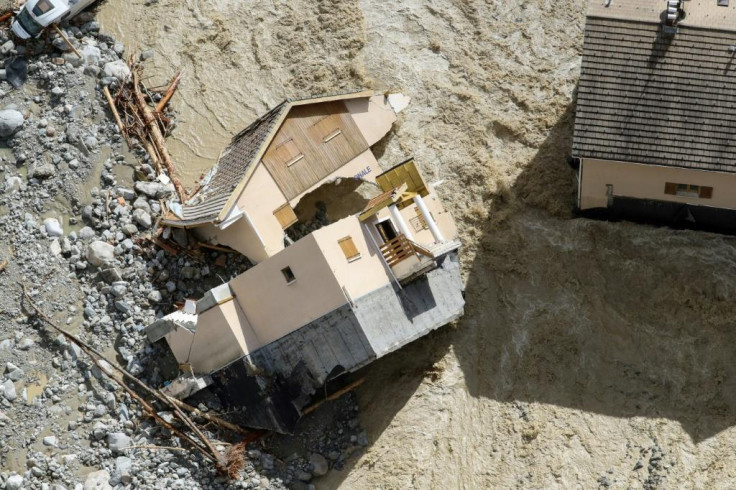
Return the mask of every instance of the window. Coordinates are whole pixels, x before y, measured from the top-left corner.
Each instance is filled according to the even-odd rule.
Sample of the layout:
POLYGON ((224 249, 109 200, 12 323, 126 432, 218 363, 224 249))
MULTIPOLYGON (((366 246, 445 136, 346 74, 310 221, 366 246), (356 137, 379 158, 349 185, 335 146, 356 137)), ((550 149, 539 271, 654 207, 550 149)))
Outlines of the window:
POLYGON ((342 130, 340 126, 342 121, 338 115, 328 115, 321 119, 312 126, 312 129, 314 137, 317 142, 327 143, 334 140, 342 134, 342 130))
POLYGON ((273 155, 277 161, 286 166, 289 167, 304 159, 304 155, 293 140, 288 140, 275 148, 273 151, 273 155))
POLYGON ((713 195, 713 188, 709 187, 689 184, 673 183, 665 183, 665 194, 674 195, 682 197, 688 197, 706 199, 711 199, 713 195))
POLYGON ((50 11, 55 6, 48 0, 40 0, 33 9, 33 14, 38 17, 50 11))
POLYGON ((299 221, 294 211, 288 203, 287 203, 277 209, 273 213, 279 222, 281 226, 284 230, 288 228, 299 221))
POLYGON ((361 258, 361 255, 356 246, 351 236, 348 236, 337 241, 349 263, 357 260, 361 258))
POLYGON ((295 282, 296 278, 291 268, 287 267, 281 270, 281 271, 287 283, 287 284, 291 284, 295 282))

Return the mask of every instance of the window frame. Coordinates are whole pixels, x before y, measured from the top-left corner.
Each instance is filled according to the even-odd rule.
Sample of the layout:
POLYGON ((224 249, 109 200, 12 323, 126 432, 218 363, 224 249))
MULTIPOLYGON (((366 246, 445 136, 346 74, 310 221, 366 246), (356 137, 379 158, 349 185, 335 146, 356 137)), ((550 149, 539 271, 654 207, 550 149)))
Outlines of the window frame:
POLYGON ((286 281, 287 285, 290 285, 296 282, 297 280, 292 268, 289 265, 281 270, 282 275, 286 281))
POLYGON ((339 246, 348 263, 354 262, 362 258, 362 255, 354 241, 351 235, 342 238, 337 241, 339 246), (355 252, 354 254, 350 255, 346 249, 343 244, 349 243, 352 248, 355 252))
POLYGON ((679 197, 705 199, 712 199, 713 195, 713 187, 709 186, 705 186, 698 184, 690 184, 667 182, 665 184, 665 194, 679 197))

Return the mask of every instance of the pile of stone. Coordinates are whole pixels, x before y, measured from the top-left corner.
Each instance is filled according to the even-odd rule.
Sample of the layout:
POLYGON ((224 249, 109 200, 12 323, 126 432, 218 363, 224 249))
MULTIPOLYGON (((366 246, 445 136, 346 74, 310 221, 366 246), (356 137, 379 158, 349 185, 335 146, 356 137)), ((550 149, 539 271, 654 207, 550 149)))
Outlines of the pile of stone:
MULTIPOLYGON (((274 457, 260 443, 248 447, 245 468, 237 482, 218 477, 211 465, 194 452, 161 450, 158 446, 181 447, 182 442, 145 417, 139 406, 63 336, 48 331, 22 302, 16 280, 27 285, 32 301, 57 323, 118 362, 149 385, 157 387, 176 374, 176 366, 165 348, 147 343, 143 328, 187 298, 198 298, 208 290, 243 272, 249 265, 244 257, 211 251, 173 256, 151 243, 164 202, 174 193, 166 179, 159 179, 142 148, 129 151, 108 111, 100 89, 126 76, 122 46, 99 31, 99 25, 87 14, 63 28, 84 56, 80 59, 66 51, 67 45, 52 37, 18 46, 0 31, 0 56, 25 55, 29 58, 29 81, 19 91, 0 81, 0 140, 8 146, 0 149, 0 261, 9 261, 2 275, 5 292, 0 297, 0 489, 209 488, 310 488, 312 479, 343 465, 345 458, 368 443, 357 422, 355 402, 350 396, 333 404, 338 408, 334 426, 315 425, 299 436, 308 453, 274 457)), ((177 230, 171 236, 181 248, 191 245, 187 234, 177 230)), ((221 409, 216 400, 207 400, 199 409, 221 409)), ((209 434, 219 441, 232 435, 209 434)))

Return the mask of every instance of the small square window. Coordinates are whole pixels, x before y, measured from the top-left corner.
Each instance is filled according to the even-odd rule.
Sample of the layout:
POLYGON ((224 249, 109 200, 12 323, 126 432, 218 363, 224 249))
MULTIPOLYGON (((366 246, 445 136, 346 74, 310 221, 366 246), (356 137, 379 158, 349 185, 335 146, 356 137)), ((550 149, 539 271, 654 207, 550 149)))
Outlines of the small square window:
POLYGON ((290 284, 296 281, 296 278, 291 268, 287 267, 281 270, 281 271, 284 277, 287 282, 287 284, 290 284))

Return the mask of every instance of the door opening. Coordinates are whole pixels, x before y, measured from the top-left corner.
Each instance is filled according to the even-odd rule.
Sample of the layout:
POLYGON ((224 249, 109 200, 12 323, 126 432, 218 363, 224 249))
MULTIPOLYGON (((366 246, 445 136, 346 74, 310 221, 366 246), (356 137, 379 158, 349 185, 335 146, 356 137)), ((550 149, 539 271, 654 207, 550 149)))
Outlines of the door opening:
POLYGON ((392 223, 390 219, 386 220, 376 224, 376 227, 384 242, 388 242, 396 238, 398 234, 392 223))

